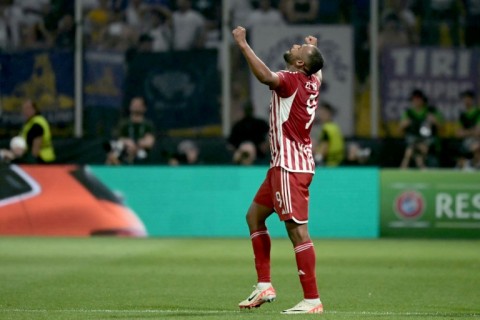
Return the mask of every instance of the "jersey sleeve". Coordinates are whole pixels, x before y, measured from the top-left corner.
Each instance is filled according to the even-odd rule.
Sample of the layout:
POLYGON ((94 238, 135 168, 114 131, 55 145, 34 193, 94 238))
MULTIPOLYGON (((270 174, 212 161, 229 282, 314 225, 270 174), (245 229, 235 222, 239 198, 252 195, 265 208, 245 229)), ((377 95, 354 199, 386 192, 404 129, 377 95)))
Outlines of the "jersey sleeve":
POLYGON ((278 71, 277 74, 279 78, 280 82, 278 87, 273 90, 281 97, 284 98, 291 96, 295 91, 296 89, 296 78, 294 73, 286 71, 278 71))

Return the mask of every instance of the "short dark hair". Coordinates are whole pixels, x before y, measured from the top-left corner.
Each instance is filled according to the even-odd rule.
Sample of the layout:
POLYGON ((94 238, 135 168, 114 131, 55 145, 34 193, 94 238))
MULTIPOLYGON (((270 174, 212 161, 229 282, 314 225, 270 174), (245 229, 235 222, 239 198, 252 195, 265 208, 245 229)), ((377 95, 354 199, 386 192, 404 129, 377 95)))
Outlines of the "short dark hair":
POLYGON ((307 59, 307 61, 305 61, 305 69, 307 73, 307 75, 311 75, 316 73, 323 68, 324 64, 324 58, 322 54, 318 48, 314 47, 313 48, 309 53, 307 59))
POLYGON ((422 90, 418 89, 414 89, 411 93, 410 98, 412 99, 416 97, 420 98, 426 103, 428 102, 428 98, 427 97, 422 90))

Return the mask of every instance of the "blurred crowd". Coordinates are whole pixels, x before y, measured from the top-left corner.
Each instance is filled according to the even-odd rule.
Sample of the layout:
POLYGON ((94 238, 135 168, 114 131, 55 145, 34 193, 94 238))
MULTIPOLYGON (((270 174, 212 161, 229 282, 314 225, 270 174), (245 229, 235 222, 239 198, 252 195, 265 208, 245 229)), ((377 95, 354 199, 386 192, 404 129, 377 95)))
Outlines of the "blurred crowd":
MULTIPOLYGON (((182 50, 203 47, 214 47, 218 45, 221 37, 222 9, 220 0, 81 0, 83 23, 83 29, 87 47, 115 50, 126 50, 146 39, 152 42, 152 51, 162 51, 171 49, 182 50)), ((380 49, 387 45, 404 45, 408 44, 464 46, 468 47, 480 45, 480 39, 477 35, 480 28, 480 0, 380 0, 380 30, 381 34, 380 49)), ((356 49, 360 52, 368 47, 368 25, 370 10, 370 1, 337 0, 231 0, 231 25, 243 25, 249 28, 260 25, 303 24, 351 24, 355 27, 356 49)), ((0 47, 4 50, 61 47, 72 47, 75 42, 75 0, 0 0, 0 47)))
MULTIPOLYGON (((88 48, 126 52, 136 50, 159 52, 171 50, 188 50, 198 48, 217 48, 221 41, 222 1, 218 0, 81 0, 84 46, 88 48)), ((469 47, 480 46, 480 0, 387 0, 379 2, 379 50, 390 46, 424 45, 459 46, 469 47)), ((230 0, 230 26, 242 25, 248 28, 267 25, 304 24, 349 24, 354 27, 356 76, 361 84, 368 78, 370 1, 338 0, 230 0)), ((75 1, 67 0, 0 0, 0 50, 15 50, 59 47, 72 48, 75 44, 75 1)))
MULTIPOLYGON (((217 46, 219 38, 221 2, 212 0, 81 0, 83 34, 86 47, 109 50, 124 51, 145 39, 151 42, 153 51, 178 50, 186 50, 194 48, 217 46)), ((0 5, 0 47, 4 50, 33 49, 59 47, 73 47, 75 43, 75 1, 69 0, 1 0, 0 5)))
MULTIPOLYGON (((81 23, 84 47, 91 49, 122 52, 126 54, 136 51, 163 52, 173 50, 188 50, 206 48, 218 48, 221 42, 222 0, 81 0, 81 23)), ((377 49, 381 52, 385 47, 416 45, 472 48, 480 46, 480 0, 379 0, 379 41, 377 49)), ((276 26, 298 24, 348 24, 353 26, 354 34, 356 85, 368 82, 370 41, 369 34, 370 0, 230 0, 230 26, 242 25, 249 29, 270 25, 276 26)), ((75 16, 75 0, 0 0, 0 50, 5 51, 75 47, 77 22, 75 16)), ((268 163, 267 124, 255 116, 248 85, 249 73, 244 60, 233 54, 232 68, 236 73, 232 83, 231 118, 233 129, 227 140, 227 148, 232 154, 232 162, 240 164, 268 163), (257 136, 249 136, 253 129, 257 136)), ((405 111, 400 124, 406 147, 400 167, 425 167, 438 165, 438 149, 437 132, 441 126, 442 116, 428 104, 428 99, 422 91, 414 91, 411 97, 411 108, 405 111), (424 129, 424 123, 429 123, 429 129, 424 129)), ((356 143, 346 143, 340 131, 334 124, 335 108, 327 103, 319 108, 318 122, 323 130, 315 139, 318 165, 367 164, 372 150, 356 143), (329 151, 335 150, 336 156, 329 155, 329 151)), ((456 166, 463 168, 480 166, 479 136, 480 118, 476 93, 467 90, 460 96, 465 108, 458 121, 459 127, 456 138, 463 141, 456 166)), ((138 99, 138 110, 131 111, 131 119, 118 124, 116 136, 122 143, 110 146, 107 163, 134 163, 145 158, 155 141, 150 139, 141 147, 135 147, 131 141, 144 138, 137 131, 135 114, 144 113, 144 100, 138 99), (136 138, 126 137, 131 123, 135 124, 136 138)), ((169 164, 198 163, 201 151, 194 141, 186 140, 169 157, 169 164)), ((149 124, 145 132, 152 133, 155 129, 149 124)))

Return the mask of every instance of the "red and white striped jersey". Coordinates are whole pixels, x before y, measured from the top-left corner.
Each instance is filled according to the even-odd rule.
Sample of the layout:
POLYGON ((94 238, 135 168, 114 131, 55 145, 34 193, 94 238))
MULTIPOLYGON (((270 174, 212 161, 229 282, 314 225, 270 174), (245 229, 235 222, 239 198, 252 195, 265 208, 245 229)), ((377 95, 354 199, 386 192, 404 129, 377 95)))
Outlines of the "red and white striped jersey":
POLYGON ((279 166, 290 172, 297 172, 314 173, 315 169, 315 164, 312 152, 312 145, 310 134, 318 102, 320 85, 319 79, 314 75, 308 76, 301 72, 289 71, 280 71, 276 73, 280 79, 280 83, 278 87, 273 90, 270 105, 270 114, 269 118, 270 126, 269 138, 270 138, 271 161, 270 166, 275 167, 279 166))

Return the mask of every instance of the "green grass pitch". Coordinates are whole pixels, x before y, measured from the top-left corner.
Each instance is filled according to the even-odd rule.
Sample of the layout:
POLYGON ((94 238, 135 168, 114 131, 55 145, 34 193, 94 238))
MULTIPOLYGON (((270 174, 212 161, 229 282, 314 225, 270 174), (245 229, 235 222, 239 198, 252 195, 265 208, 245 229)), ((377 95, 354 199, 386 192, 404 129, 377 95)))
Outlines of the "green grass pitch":
POLYGON ((256 281, 253 263, 253 256, 249 239, 173 239, 151 238, 147 239, 101 238, 0 238, 0 319, 260 319, 264 320, 291 317, 298 319, 320 318, 325 319, 469 319, 480 318, 480 241, 406 240, 315 240, 317 256, 317 278, 326 312, 322 315, 281 315, 280 311, 299 302, 302 297, 291 244, 285 239, 272 239, 272 279, 277 292, 277 300, 256 310, 239 311, 237 303, 247 297, 256 281))

